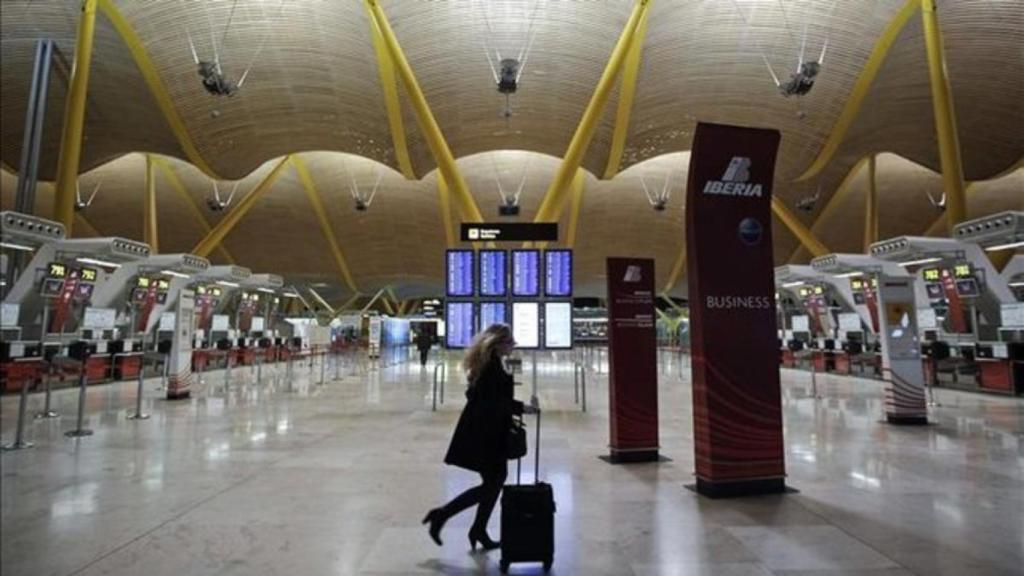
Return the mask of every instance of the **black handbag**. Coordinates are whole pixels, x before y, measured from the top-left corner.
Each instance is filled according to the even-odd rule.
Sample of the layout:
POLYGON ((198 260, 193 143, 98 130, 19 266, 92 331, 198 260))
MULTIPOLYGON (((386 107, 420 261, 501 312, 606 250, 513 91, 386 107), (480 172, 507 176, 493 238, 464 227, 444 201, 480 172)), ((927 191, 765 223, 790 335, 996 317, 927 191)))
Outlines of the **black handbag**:
POLYGON ((508 459, 513 460, 521 458, 527 454, 527 440, 526 431, 521 417, 515 417, 506 435, 506 454, 508 459))

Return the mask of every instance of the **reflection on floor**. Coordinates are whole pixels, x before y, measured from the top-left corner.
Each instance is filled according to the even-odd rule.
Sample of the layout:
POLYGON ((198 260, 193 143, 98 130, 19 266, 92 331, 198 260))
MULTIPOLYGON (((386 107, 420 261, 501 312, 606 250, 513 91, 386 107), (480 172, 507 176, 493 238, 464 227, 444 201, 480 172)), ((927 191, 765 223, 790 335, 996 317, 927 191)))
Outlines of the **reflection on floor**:
MULTIPOLYGON (((290 392, 281 367, 265 367, 261 384, 247 368, 237 369, 226 387, 223 373, 210 373, 189 401, 165 402, 156 379, 147 383, 143 408, 154 416, 148 421, 127 420, 135 405, 134 382, 89 388, 86 416, 95 435, 75 441, 62 436, 73 427, 78 392, 62 389, 53 399, 63 418, 29 422, 28 435, 37 448, 2 455, 2 574, 7 575, 320 575, 497 574, 498 552, 470 554, 465 537, 469 516, 456 517, 444 532, 445 547, 436 548, 418 522, 425 511, 475 482, 471 475, 440 464, 464 397, 453 355, 446 402, 431 412, 433 365, 348 358, 326 368, 327 382, 318 386, 319 368, 296 367, 290 392)), ((691 404, 686 358, 661 356, 661 444, 668 463, 613 467, 598 459, 607 445, 607 376, 602 355, 587 355, 588 413, 574 403, 572 359, 565 352, 559 357, 542 356, 537 371, 541 403, 547 408, 543 434, 541 476, 553 484, 558 504, 554 574, 590 576, 829 574, 1020 575, 1024 559, 1024 401, 940 390, 931 427, 907 428, 880 424, 882 393, 878 382, 818 376, 821 401, 811 397, 809 373, 783 371, 789 481, 799 494, 713 502, 683 489, 693 471, 691 404)), ((13 438, 17 396, 2 399, 3 440, 13 438)), ((527 396, 532 371, 528 360, 519 397, 527 396)), ((513 573, 540 573, 539 565, 514 565, 513 573)), ((41 408, 41 397, 31 398, 29 414, 41 408)), ((489 531, 498 537, 497 513, 489 531)))

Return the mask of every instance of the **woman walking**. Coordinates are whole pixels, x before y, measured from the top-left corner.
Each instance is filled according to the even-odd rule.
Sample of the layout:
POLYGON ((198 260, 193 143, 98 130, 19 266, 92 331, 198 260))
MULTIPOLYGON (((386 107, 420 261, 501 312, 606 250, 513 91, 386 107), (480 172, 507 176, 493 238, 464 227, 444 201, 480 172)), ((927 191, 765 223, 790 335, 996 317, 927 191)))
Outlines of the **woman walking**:
POLYGON ((468 379, 467 402, 461 414, 445 458, 445 463, 480 473, 481 484, 467 490, 443 506, 429 511, 422 523, 429 524, 429 535, 439 545, 443 544, 439 534, 449 518, 470 507, 477 505, 475 519, 467 536, 472 549, 479 543, 484 550, 496 549, 500 544, 490 538, 485 529, 507 475, 508 450, 506 444, 513 417, 524 413, 524 404, 514 399, 513 377, 504 370, 502 358, 511 352, 515 345, 509 325, 495 324, 480 333, 467 351, 463 363, 468 379))

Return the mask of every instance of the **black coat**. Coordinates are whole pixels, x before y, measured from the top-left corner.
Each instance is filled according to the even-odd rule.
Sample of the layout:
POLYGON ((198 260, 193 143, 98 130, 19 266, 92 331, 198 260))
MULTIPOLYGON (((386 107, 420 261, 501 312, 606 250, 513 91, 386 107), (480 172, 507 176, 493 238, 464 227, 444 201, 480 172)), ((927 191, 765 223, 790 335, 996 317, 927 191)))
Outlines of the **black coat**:
POLYGON ((505 467, 507 459, 506 438, 513 421, 513 416, 523 413, 523 403, 514 399, 514 385, 512 376, 505 371, 499 357, 495 354, 489 360, 475 385, 469 387, 466 393, 467 402, 461 414, 445 457, 444 463, 479 472, 485 472, 505 467))

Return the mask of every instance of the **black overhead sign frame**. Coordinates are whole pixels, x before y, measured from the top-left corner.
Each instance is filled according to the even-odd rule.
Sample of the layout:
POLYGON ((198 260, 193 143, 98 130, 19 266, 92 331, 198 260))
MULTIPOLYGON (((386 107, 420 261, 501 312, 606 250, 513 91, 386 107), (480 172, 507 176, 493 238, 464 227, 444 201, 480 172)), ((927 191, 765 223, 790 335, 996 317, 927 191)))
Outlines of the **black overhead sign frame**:
POLYGON ((473 242, 478 241, 510 242, 539 241, 558 242, 558 223, 501 223, 461 223, 461 241, 473 242))

